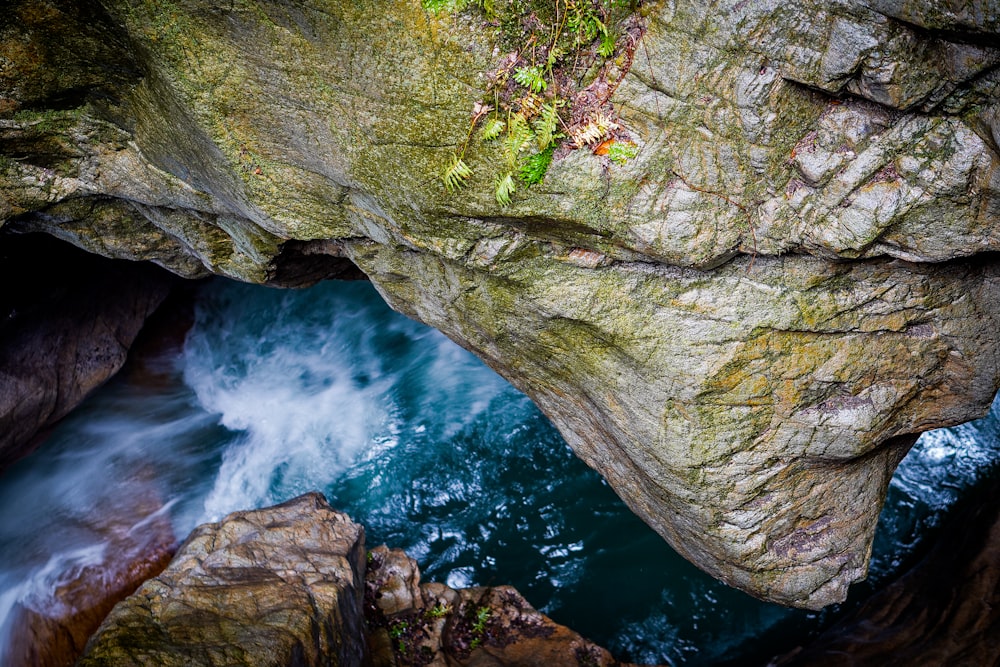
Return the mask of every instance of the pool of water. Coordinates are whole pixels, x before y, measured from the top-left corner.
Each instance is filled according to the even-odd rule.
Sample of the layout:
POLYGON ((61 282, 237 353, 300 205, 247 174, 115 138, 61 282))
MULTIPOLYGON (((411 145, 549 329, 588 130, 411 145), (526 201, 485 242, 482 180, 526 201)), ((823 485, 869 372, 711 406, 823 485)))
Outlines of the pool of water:
MULTIPOLYGON (((102 557, 103 536, 93 518, 134 505, 135 494, 157 498, 181 538, 196 525, 238 509, 265 506, 316 488, 366 528, 369 543, 405 548, 420 563, 425 578, 454 586, 512 584, 541 610, 627 660, 675 665, 753 664, 814 634, 833 612, 809 613, 762 603, 717 582, 683 560, 626 508, 600 477, 575 458, 552 426, 529 400, 471 355, 437 332, 390 311, 368 283, 325 283, 306 290, 281 291, 218 280, 206 284, 196 299, 195 322, 183 344, 137 360, 53 430, 40 450, 0 477, 0 629, 8 623, 14 604, 42 606, 60 577, 102 557)), ((924 435, 897 472, 880 523, 870 579, 855 595, 863 596, 902 568, 954 501, 996 467, 1000 454, 996 408, 985 420, 924 435)))

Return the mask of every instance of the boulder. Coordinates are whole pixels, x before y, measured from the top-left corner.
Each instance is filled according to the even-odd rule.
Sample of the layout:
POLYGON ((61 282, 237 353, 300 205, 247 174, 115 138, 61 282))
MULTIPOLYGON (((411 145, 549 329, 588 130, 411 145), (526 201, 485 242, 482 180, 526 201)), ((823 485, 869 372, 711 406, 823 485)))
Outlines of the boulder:
POLYGON ((999 384, 1000 264, 1000 53, 994 4, 876 0, 649 1, 611 23, 612 43, 581 46, 535 103, 511 83, 519 57, 544 49, 552 3, 530 0, 532 11, 507 0, 442 13, 417 0, 267 1, 16 0, 0 22, 0 125, 0 223, 13 229, 44 231, 106 256, 153 260, 186 277, 216 273, 251 282, 288 285, 362 269, 394 308, 440 329, 532 396, 581 458, 600 472, 635 511, 681 553, 711 574, 760 598, 813 609, 844 599, 849 584, 865 576, 873 532, 892 470, 918 433, 984 415, 999 384), (555 91, 569 91, 562 121, 567 138, 539 183, 503 194, 497 187, 516 171, 502 141, 483 140, 488 105, 557 106, 555 91))
POLYGON ((310 493, 271 508, 233 513, 217 523, 201 525, 190 534, 165 572, 143 584, 135 593, 114 608, 87 645, 78 667, 141 665, 164 667, 172 665, 361 666, 365 658, 362 605, 365 548, 363 529, 343 514, 333 511, 320 494, 310 493))

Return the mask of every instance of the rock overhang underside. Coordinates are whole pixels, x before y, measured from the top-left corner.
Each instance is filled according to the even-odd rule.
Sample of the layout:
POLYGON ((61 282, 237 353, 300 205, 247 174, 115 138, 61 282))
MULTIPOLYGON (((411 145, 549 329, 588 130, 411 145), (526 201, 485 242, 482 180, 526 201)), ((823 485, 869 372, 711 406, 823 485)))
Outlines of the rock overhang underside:
POLYGON ((296 285, 296 267, 311 266, 298 283, 343 271, 349 261, 364 271, 392 306, 447 333, 532 397, 582 458, 604 476, 631 508, 685 556, 716 577, 763 599, 814 609, 843 599, 850 584, 865 576, 876 520, 894 467, 920 432, 984 415, 1000 381, 1000 260, 1000 18, 992 4, 886 0, 703 2, 680 0, 642 3, 632 20, 642 31, 619 66, 607 104, 639 154, 620 165, 590 148, 558 151, 542 183, 519 189, 505 207, 493 193, 506 161, 495 142, 470 140, 465 157, 473 172, 464 188, 450 192, 438 178, 469 137, 471 115, 507 45, 477 10, 434 15, 414 0, 232 2, 113 0, 84 3, 17 0, 0 26, 0 221, 11 231, 43 231, 103 255, 156 262, 183 276, 224 275, 248 282, 296 285))

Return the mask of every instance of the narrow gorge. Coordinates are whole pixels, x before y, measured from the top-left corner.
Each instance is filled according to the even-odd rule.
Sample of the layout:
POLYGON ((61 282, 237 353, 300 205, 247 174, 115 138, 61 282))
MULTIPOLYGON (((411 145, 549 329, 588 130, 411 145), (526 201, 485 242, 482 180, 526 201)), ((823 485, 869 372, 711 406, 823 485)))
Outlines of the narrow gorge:
MULTIPOLYGON (((466 2, 279 0, 266 1, 15 0, 0 21, 0 221, 4 235, 44 233, 105 257, 158 264, 179 278, 153 271, 145 297, 110 289, 138 318, 112 335, 119 358, 174 280, 220 276, 258 285, 295 289, 331 278, 366 277, 392 308, 441 331, 531 398, 573 450, 672 548, 713 577, 762 600, 815 611, 840 601, 868 572, 875 530, 893 471, 921 433, 985 416, 1000 384, 1000 12, 991 2, 864 0, 578 2, 530 0, 466 2)), ((4 465, 30 450, 34 437, 108 374, 29 405, 26 383, 6 390, 4 465)), ((4 382, 13 387, 18 348, 5 349, 4 382)))

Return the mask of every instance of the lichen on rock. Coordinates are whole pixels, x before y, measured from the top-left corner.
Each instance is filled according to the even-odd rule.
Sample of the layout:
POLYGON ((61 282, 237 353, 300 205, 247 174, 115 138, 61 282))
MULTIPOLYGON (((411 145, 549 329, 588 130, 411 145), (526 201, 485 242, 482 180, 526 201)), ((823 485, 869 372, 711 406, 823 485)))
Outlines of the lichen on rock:
MULTIPOLYGON (((92 60, 53 52, 32 66, 26 54, 83 20, 66 2, 40 20, 0 23, 17 67, 0 70, 1 222, 14 228, 46 231, 103 254, 156 261, 183 275, 221 274, 253 282, 301 283, 278 265, 296 243, 356 263, 394 307, 444 331, 534 398, 580 456, 604 475, 631 507, 690 560, 727 582, 765 599, 814 608, 842 599, 850 583, 864 576, 873 529, 892 469, 918 432, 983 415, 1000 381, 996 250, 1000 249, 1000 49, 996 48, 997 11, 986 3, 819 1, 710 2, 659 0, 641 4, 645 33, 610 100, 640 151, 623 166, 583 149, 556 157, 544 179, 500 207, 493 193, 501 155, 488 141, 469 145, 475 172, 459 195, 447 191, 439 176, 468 134, 470 111, 488 89, 487 73, 505 46, 495 27, 479 14, 433 15, 416 0, 232 2, 111 0, 93 5, 83 46, 92 60), (26 67, 60 67, 68 74, 26 92, 19 77, 26 67), (125 78, 93 35, 127 46, 131 65, 125 78), (47 107, 59 122, 41 123, 47 107)), ((11 16, 30 15, 34 1, 19 0, 11 16)))

